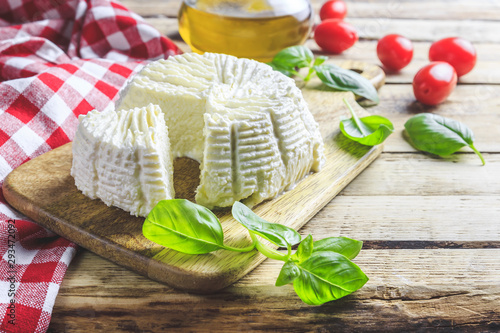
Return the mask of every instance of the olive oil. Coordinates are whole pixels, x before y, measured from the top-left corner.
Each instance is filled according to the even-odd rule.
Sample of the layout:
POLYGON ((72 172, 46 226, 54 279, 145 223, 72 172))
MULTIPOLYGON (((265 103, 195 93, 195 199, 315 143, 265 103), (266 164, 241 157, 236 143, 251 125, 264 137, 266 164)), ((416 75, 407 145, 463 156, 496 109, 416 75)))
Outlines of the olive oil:
POLYGON ((309 1, 278 0, 184 0, 179 13, 179 32, 186 43, 191 47, 192 51, 197 53, 212 52, 229 54, 239 57, 250 58, 265 62, 269 61, 281 50, 289 46, 302 44, 308 37, 312 22, 312 11, 309 1))

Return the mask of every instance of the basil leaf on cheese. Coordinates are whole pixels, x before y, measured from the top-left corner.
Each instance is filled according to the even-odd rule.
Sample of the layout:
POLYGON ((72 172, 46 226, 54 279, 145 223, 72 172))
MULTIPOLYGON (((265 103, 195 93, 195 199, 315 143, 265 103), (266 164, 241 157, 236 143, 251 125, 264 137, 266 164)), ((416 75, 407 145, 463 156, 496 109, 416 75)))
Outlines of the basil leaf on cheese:
POLYGON ((270 66, 275 70, 278 71, 285 75, 290 77, 294 75, 296 73, 295 70, 291 69, 288 69, 277 64, 271 62, 266 64, 270 66))
POLYGON ((273 64, 280 68, 293 70, 296 68, 300 68, 309 67, 314 59, 314 55, 310 49, 304 46, 292 46, 282 50, 277 54, 275 56, 271 62, 273 64))

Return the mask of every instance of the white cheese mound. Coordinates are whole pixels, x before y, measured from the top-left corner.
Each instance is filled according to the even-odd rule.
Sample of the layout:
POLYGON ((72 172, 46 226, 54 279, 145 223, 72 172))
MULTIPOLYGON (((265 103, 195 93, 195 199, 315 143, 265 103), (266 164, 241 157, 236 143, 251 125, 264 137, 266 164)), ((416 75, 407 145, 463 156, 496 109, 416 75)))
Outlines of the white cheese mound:
POLYGON ((136 216, 146 216, 155 205, 161 200, 174 198, 172 163, 168 133, 163 114, 158 106, 150 104, 143 107, 117 112, 111 109, 102 112, 92 111, 85 116, 80 116, 80 121, 73 144, 73 159, 71 174, 74 178, 77 188, 87 196, 93 199, 99 198, 109 206, 115 206, 127 211, 136 216))
MULTIPOLYGON (((117 110, 127 110, 152 103, 159 106, 163 112, 168 129, 173 157, 187 156, 200 162, 201 175, 196 197, 197 203, 210 208, 231 206, 236 201, 240 200, 249 205, 254 205, 290 189, 309 173, 319 171, 324 161, 323 143, 318 126, 310 112, 300 90, 296 86, 294 81, 265 64, 250 59, 240 59, 227 55, 206 53, 202 55, 187 53, 150 63, 128 83, 120 93, 120 98, 117 103, 117 110)), ((148 192, 143 188, 141 193, 148 192)))

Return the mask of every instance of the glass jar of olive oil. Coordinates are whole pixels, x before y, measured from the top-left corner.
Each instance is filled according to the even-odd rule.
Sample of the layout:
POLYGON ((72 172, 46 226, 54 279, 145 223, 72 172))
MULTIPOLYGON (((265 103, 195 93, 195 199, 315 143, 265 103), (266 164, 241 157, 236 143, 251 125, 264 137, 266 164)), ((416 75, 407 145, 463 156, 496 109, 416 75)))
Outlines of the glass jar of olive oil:
POLYGON ((186 43, 191 47, 192 51, 197 53, 212 52, 229 54, 239 57, 250 58, 262 61, 269 61, 283 48, 304 43, 308 36, 312 25, 313 13, 309 0, 184 0, 179 13, 179 32, 186 43))

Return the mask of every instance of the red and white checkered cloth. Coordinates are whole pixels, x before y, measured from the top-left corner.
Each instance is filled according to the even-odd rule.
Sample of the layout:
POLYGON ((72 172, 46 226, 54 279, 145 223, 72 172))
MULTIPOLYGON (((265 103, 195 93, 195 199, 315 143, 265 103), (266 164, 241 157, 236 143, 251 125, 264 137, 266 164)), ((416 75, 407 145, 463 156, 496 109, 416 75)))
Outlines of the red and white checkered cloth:
MULTIPOLYGON (((180 53, 175 45, 135 14, 113 0, 0 0, 0 186, 9 172, 26 161, 72 140, 78 123, 77 117, 93 109, 103 109, 111 103, 128 77, 141 68, 141 60, 163 58, 180 53)), ((31 222, 8 206, 0 190, 0 317, 0 332, 45 332, 48 327, 54 302, 63 277, 76 249, 74 244, 31 222)))

